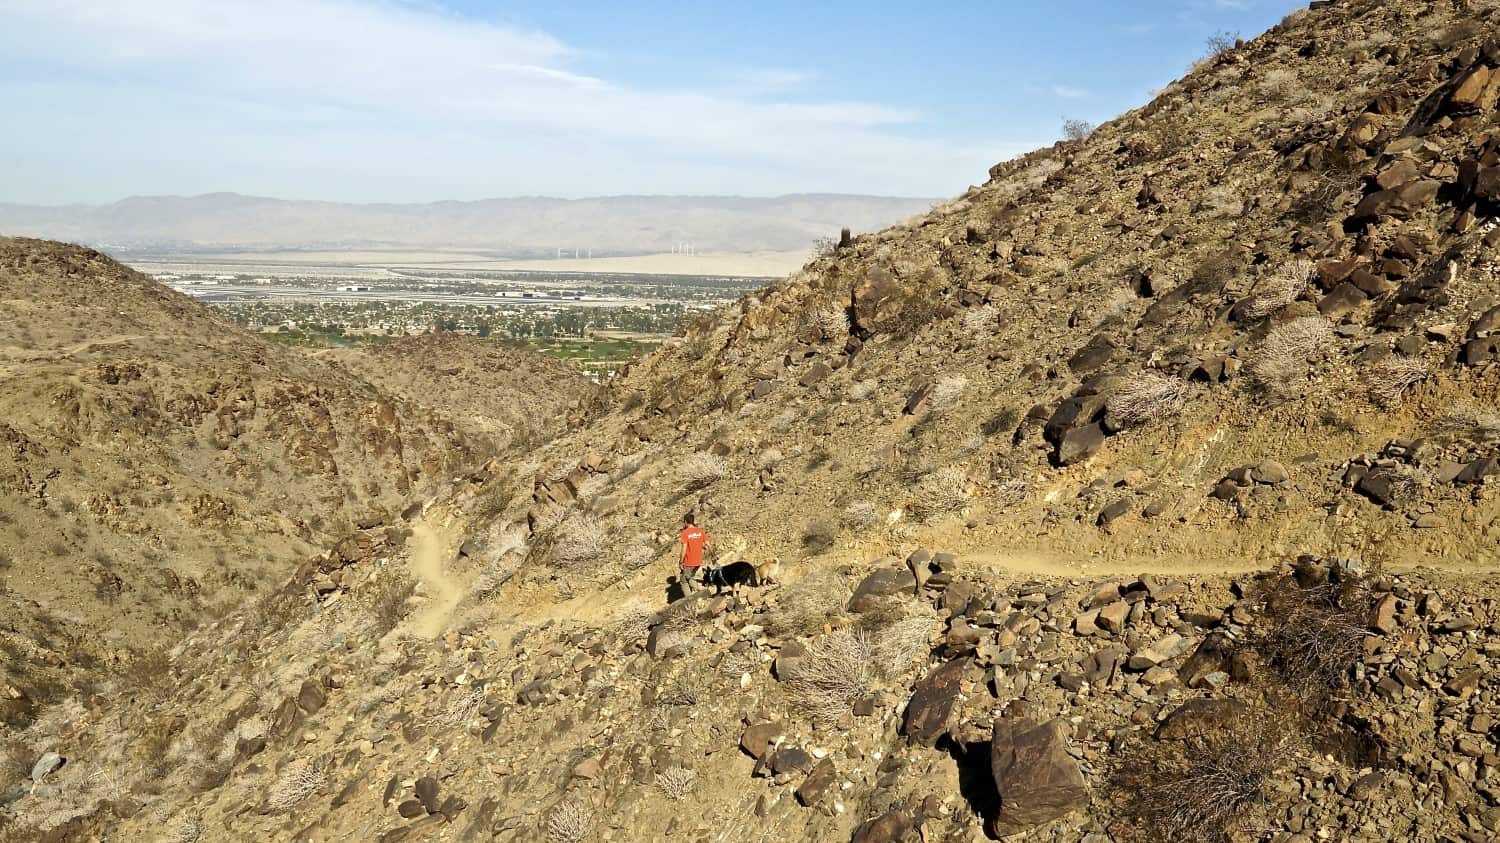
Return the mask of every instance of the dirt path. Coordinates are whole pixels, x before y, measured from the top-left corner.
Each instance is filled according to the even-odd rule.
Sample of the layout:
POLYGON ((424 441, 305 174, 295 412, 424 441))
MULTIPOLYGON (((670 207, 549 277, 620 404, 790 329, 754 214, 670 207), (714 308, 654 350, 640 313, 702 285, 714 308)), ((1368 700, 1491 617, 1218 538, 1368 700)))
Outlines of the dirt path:
POLYGON ((412 574, 421 584, 421 592, 427 599, 408 620, 408 625, 413 634, 426 638, 434 638, 442 633, 462 598, 463 591, 456 579, 448 569, 446 562, 454 557, 460 533, 450 521, 437 512, 431 512, 414 525, 408 553, 408 563, 412 574))

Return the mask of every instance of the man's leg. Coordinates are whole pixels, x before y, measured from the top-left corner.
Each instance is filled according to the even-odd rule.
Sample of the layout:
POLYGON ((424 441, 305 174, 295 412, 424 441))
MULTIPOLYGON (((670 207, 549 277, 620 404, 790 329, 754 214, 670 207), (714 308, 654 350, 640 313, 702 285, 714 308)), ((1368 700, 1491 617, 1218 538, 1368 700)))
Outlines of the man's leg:
POLYGON ((679 581, 683 595, 686 596, 694 591, 694 586, 693 579, 696 568, 685 566, 680 566, 680 570, 679 581))

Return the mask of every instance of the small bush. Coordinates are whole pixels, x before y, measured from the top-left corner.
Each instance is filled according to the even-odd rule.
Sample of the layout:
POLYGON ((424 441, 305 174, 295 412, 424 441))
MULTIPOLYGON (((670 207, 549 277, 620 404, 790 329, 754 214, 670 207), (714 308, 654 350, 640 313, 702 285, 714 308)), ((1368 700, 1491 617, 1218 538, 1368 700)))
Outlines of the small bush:
POLYGON ((830 518, 824 517, 817 517, 808 522, 803 531, 802 538, 802 544, 809 553, 816 554, 827 550, 833 546, 839 534, 839 527, 837 522, 830 518))
POLYGON ((1125 749, 1122 761, 1110 775, 1110 787, 1124 803, 1124 811, 1151 840, 1167 841, 1193 840, 1208 843, 1227 843, 1242 830, 1263 820, 1273 804, 1274 786, 1279 774, 1293 764, 1294 733, 1280 714, 1260 710, 1206 736, 1185 741, 1144 742, 1125 749))
POLYGON ((580 798, 569 797, 558 803, 547 816, 545 826, 548 843, 579 843, 587 838, 593 827, 593 813, 589 805, 580 798))
POLYGON ((931 522, 962 511, 968 504, 969 496, 965 487, 966 479, 964 471, 957 467, 947 467, 939 470, 919 481, 913 490, 908 509, 916 517, 924 521, 931 522))
POLYGON ((375 621, 375 628, 381 635, 395 628, 405 618, 408 607, 408 601, 415 589, 416 583, 405 571, 395 567, 386 567, 374 582, 368 598, 368 607, 375 621))
POLYGON ((1063 136, 1070 141, 1082 141, 1092 135, 1096 128, 1094 124, 1083 120, 1073 119, 1065 119, 1062 125, 1063 136))
POLYGON ((603 555, 608 542, 608 534, 603 524, 597 519, 587 515, 577 514, 565 520, 553 531, 551 557, 557 563, 568 566, 575 566, 597 560, 603 555))
POLYGON ((840 519, 842 526, 851 532, 863 532, 874 528, 880 524, 882 519, 877 508, 873 503, 866 501, 859 501, 851 504, 845 508, 841 514, 840 519))
POLYGON ((945 375, 937 380, 934 386, 929 400, 933 411, 939 413, 947 411, 959 402, 968 386, 968 379, 961 375, 945 375))
POLYGON ((680 767, 672 767, 657 775, 655 779, 656 785, 666 798, 672 801, 679 801, 690 795, 696 784, 697 775, 693 770, 680 767))
POLYGON ((820 630, 825 623, 843 613, 850 596, 849 586, 844 577, 837 571, 825 569, 816 571, 780 589, 779 600, 773 609, 764 615, 763 625, 769 635, 783 638, 810 634, 820 630))
POLYGON ((724 477, 727 471, 725 460, 717 455, 706 452, 697 452, 683 459, 677 470, 683 488, 688 491, 696 491, 708 487, 724 477))
POLYGON ((1367 584, 1355 579, 1333 580, 1319 585, 1303 586, 1290 575, 1278 579, 1265 593, 1261 618, 1255 631, 1254 646, 1271 668, 1292 687, 1302 690, 1304 698, 1349 684, 1353 666, 1363 658, 1364 641, 1370 634, 1366 628, 1375 602, 1367 584))
POLYGON ((898 677, 915 668, 925 664, 931 653, 930 638, 933 630, 935 615, 918 610, 897 620, 882 629, 877 633, 873 648, 874 661, 881 673, 888 678, 898 677))
POLYGON ((1482 409, 1472 404, 1457 404, 1449 410, 1447 414, 1438 421, 1436 427, 1439 432, 1468 437, 1480 440, 1500 439, 1500 413, 1482 409))
POLYGON ((814 307, 807 315, 807 321, 810 326, 817 330, 823 339, 829 341, 841 338, 847 337, 850 327, 847 311, 835 303, 827 303, 822 305, 814 307))
POLYGON ((806 655, 797 659, 797 667, 784 681, 799 704, 816 721, 836 720, 848 712, 854 702, 867 693, 874 666, 874 654, 868 637, 861 632, 841 630, 814 640, 808 645, 806 655))
POLYGON ((324 774, 318 766, 309 761, 294 762, 286 767, 273 785, 267 796, 268 806, 277 811, 286 811, 297 805, 320 788, 324 779, 324 774))
POLYGON ((780 449, 774 447, 763 450, 759 453, 756 460, 757 467, 761 469, 770 468, 780 464, 784 459, 784 454, 780 449))
POLYGON ((1258 319, 1279 311, 1300 297, 1307 288, 1316 267, 1311 261, 1297 260, 1289 263, 1257 285, 1254 295, 1245 309, 1247 318, 1258 319))
POLYGON ((1235 50, 1240 39, 1239 33, 1221 30, 1208 37, 1205 43, 1208 50, 1208 58, 1214 58, 1235 50))
POLYGON ((1419 359, 1399 357, 1388 357, 1373 366, 1364 374, 1370 396, 1373 402, 1383 409, 1392 409, 1399 405, 1406 390, 1427 378, 1430 373, 1426 363, 1419 359))
POLYGON ((1251 373, 1262 388, 1271 395, 1289 397, 1300 393, 1305 387, 1312 357, 1328 346, 1333 340, 1332 326, 1323 317, 1309 316, 1292 320, 1273 329, 1264 340, 1257 356, 1250 366, 1251 373))
POLYGON ((1180 379, 1154 372, 1142 372, 1130 377, 1107 402, 1107 412, 1126 425, 1141 425, 1178 416, 1185 405, 1188 395, 1188 385, 1180 379))
POLYGON ((1000 310, 991 304, 965 310, 962 319, 963 328, 969 333, 974 334, 991 334, 999 327, 1000 319, 1000 310))

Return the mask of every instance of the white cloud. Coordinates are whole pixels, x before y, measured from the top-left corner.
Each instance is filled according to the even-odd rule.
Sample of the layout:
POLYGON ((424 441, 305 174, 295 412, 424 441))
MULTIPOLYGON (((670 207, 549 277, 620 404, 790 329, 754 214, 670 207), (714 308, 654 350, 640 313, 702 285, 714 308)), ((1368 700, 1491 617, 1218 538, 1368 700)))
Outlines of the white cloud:
POLYGON ((1076 99, 1085 98, 1090 95, 1087 90, 1060 84, 1053 84, 1050 89, 1053 94, 1058 97, 1068 99, 1076 99))
MULTIPOLYGON (((160 139, 134 137, 143 129, 174 132, 163 147, 189 159, 210 153, 213 146, 240 151, 248 143, 274 146, 278 156, 252 155, 261 173, 328 159, 330 143, 346 166, 384 167, 416 165, 434 170, 432 183, 450 183, 464 171, 475 194, 502 192, 512 182, 534 192, 582 193, 656 189, 615 169, 604 176, 580 168, 650 165, 674 176, 661 182, 661 192, 694 192, 693 165, 702 169, 706 189, 723 189, 733 172, 764 174, 768 181, 746 178, 735 192, 836 189, 915 193, 952 192, 983 178, 990 152, 924 136, 921 113, 879 103, 851 101, 777 101, 766 96, 807 79, 797 70, 769 70, 744 73, 738 93, 686 88, 651 90, 582 70, 583 55, 547 33, 518 30, 458 16, 434 5, 361 0, 0 0, 0 99, 32 97, 33 144, 76 124, 62 114, 108 113, 129 104, 128 129, 98 142, 118 145, 107 155, 147 157, 160 139), (379 157, 421 146, 425 137, 430 149, 418 162, 389 161, 379 157), (49 85, 54 105, 33 95, 49 85), (183 156, 175 146, 196 147, 183 156)), ((224 162, 225 188, 254 190, 242 157, 224 162)), ((1058 85, 1058 96, 1084 95, 1058 85)), ((0 160, 11 143, 0 138, 0 160)), ((206 174, 211 160, 196 162, 206 174)))

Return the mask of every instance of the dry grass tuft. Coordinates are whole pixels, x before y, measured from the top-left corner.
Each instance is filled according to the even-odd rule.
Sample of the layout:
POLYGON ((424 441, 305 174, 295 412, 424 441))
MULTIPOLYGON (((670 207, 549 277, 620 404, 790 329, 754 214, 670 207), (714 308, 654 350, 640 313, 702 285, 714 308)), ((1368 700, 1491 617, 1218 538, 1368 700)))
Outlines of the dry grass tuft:
POLYGON ((930 612, 919 609, 895 621, 878 632, 873 645, 873 658, 881 674, 889 678, 899 677, 911 670, 925 665, 931 653, 931 637, 936 617, 930 612))
POLYGON ((1469 403, 1460 403, 1451 408, 1445 416, 1438 420, 1436 427, 1439 432, 1482 440, 1500 439, 1500 413, 1484 409, 1469 403))
POLYGON ((1429 377, 1430 371, 1425 362, 1419 359, 1392 356, 1384 359, 1365 372, 1365 379, 1371 400, 1383 409, 1392 409, 1399 405, 1406 390, 1429 377))
POLYGON ((1334 335, 1331 324, 1319 315, 1294 319, 1273 329, 1266 337, 1249 369, 1258 383, 1268 394, 1279 397, 1292 397, 1300 394, 1305 388, 1312 358, 1332 343, 1334 335))
POLYGON ((1300 585, 1292 575, 1277 580, 1265 593, 1260 620, 1255 631, 1254 644, 1265 661, 1281 678, 1308 698, 1349 683, 1354 665, 1362 660, 1374 598, 1367 584, 1353 578, 1308 586, 1300 585))
POLYGON ((1174 417, 1180 414, 1187 401, 1188 385, 1182 380, 1154 372, 1141 372, 1130 377, 1108 401, 1107 409, 1110 414, 1126 425, 1141 425, 1174 417))

